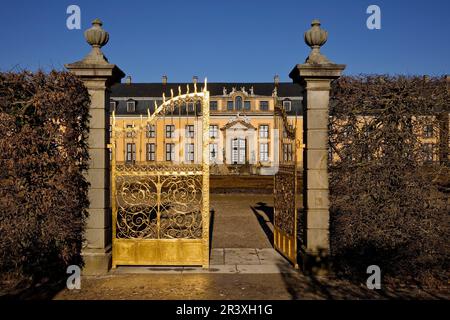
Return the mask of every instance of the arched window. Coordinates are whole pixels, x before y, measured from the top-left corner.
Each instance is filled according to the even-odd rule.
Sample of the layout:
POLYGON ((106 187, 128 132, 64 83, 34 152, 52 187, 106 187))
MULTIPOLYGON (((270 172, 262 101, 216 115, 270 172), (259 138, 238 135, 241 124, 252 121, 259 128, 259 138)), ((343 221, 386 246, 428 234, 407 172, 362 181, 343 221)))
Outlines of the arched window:
POLYGON ((242 110, 242 98, 241 96, 237 96, 235 99, 235 109, 238 110, 242 110))

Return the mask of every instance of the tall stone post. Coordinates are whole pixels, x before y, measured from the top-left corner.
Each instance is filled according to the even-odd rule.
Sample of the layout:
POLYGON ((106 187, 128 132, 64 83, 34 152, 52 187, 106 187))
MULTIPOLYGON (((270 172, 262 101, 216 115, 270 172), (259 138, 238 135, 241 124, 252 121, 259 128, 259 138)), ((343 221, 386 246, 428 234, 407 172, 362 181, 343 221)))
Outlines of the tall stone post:
POLYGON ((328 33, 320 28, 319 20, 313 20, 310 28, 304 35, 306 44, 312 49, 304 64, 299 64, 295 66, 288 76, 307 90, 304 100, 306 104, 306 111, 304 115, 304 139, 305 143, 304 156, 304 166, 303 201, 305 210, 304 227, 304 238, 300 248, 300 257, 304 268, 309 269, 316 265, 322 269, 326 263, 330 248, 329 235, 329 187, 328 164, 328 133, 329 111, 329 99, 332 80, 340 77, 345 65, 336 64, 327 59, 320 51, 320 47, 327 41, 328 33))
POLYGON ((87 178, 90 183, 89 196, 90 203, 89 214, 85 231, 85 241, 83 245, 82 254, 84 262, 83 274, 88 275, 103 274, 109 270, 111 262, 111 216, 110 193, 110 174, 109 151, 107 147, 109 143, 109 105, 110 87, 124 77, 124 73, 115 65, 108 62, 100 49, 109 41, 109 34, 101 28, 102 22, 97 19, 92 22, 92 27, 84 32, 86 41, 92 46, 92 50, 83 60, 65 65, 67 69, 81 78, 88 90, 91 98, 89 136, 88 140, 90 160, 87 178))

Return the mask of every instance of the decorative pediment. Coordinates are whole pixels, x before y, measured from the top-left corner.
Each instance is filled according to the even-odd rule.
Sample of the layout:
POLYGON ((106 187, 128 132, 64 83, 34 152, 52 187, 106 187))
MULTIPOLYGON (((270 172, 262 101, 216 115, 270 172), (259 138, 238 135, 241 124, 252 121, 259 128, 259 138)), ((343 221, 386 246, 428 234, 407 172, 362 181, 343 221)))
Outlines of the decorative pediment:
POLYGON ((221 130, 226 130, 230 129, 235 130, 256 130, 256 126, 255 128, 250 122, 250 119, 246 116, 242 116, 238 113, 235 117, 230 118, 230 119, 227 124, 222 127, 221 130))
POLYGON ((238 95, 240 95, 244 97, 253 96, 254 96, 254 90, 252 85, 249 90, 248 92, 245 87, 246 86, 241 86, 240 88, 234 87, 232 87, 232 89, 229 93, 226 87, 223 87, 223 94, 224 98, 225 96, 233 98, 238 95))

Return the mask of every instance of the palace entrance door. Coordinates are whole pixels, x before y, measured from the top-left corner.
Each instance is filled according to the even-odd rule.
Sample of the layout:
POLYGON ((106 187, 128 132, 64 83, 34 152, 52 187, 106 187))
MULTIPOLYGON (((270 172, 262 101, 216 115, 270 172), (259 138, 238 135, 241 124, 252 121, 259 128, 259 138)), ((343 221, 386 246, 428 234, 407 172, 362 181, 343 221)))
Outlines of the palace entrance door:
POLYGON ((243 138, 236 138, 231 141, 232 145, 231 147, 232 153, 231 158, 232 164, 245 164, 246 160, 246 140, 243 138))

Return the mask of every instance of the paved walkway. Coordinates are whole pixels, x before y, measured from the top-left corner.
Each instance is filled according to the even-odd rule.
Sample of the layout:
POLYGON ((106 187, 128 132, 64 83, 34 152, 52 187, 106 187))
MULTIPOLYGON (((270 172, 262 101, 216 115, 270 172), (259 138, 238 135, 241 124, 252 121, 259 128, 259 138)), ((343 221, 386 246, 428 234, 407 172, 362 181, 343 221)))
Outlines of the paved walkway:
POLYGON ((273 196, 262 194, 211 194, 210 198, 212 214, 211 218, 213 227, 211 248, 272 248, 273 228, 271 221, 273 218, 273 196))

